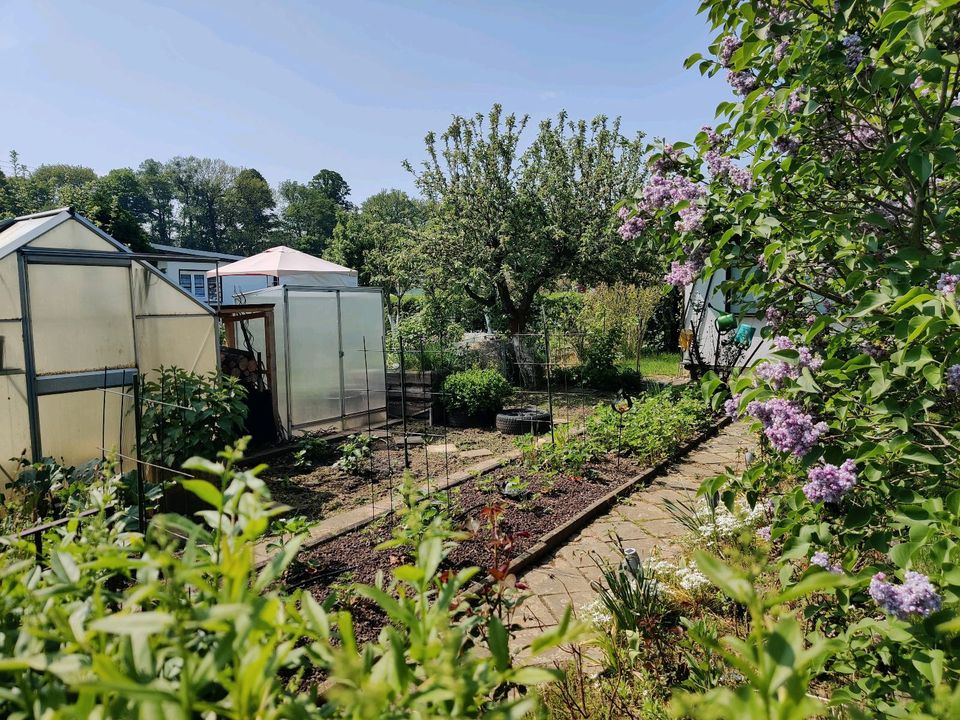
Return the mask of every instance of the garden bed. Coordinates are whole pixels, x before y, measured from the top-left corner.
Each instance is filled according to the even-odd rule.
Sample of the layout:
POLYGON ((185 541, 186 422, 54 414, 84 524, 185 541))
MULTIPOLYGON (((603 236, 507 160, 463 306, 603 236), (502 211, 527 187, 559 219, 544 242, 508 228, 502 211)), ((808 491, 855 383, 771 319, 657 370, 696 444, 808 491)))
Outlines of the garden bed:
MULTIPOLYGON (((531 550, 544 537, 582 513, 584 509, 637 478, 639 474, 698 436, 712 424, 713 417, 703 413, 699 419, 686 421, 680 430, 675 426, 660 428, 661 439, 637 457, 618 457, 609 452, 577 466, 575 471, 551 470, 530 462, 519 460, 467 481, 447 492, 434 494, 436 509, 450 517, 452 527, 469 531, 469 537, 457 545, 445 560, 445 567, 452 570, 476 566, 488 572, 531 550), (523 497, 507 497, 503 491, 508 481, 523 491, 523 497), (494 542, 494 532, 501 542, 494 542)), ((352 583, 373 583, 380 572, 389 577, 390 569, 406 561, 404 551, 398 548, 378 549, 379 545, 390 538, 395 517, 390 515, 364 528, 353 530, 332 538, 302 553, 287 579, 288 584, 306 587, 319 599, 325 599, 337 588, 345 589, 352 583)), ((354 613, 358 640, 373 640, 386 619, 365 606, 360 614, 354 613)), ((339 598, 355 611, 364 603, 355 599, 346 590, 339 598)))
MULTIPOLYGON (((300 465, 295 462, 294 450, 276 458, 261 477, 267 482, 274 500, 291 508, 289 514, 313 521, 360 506, 384 495, 399 484, 403 476, 405 458, 402 427, 397 423, 387 431, 374 431, 385 436, 373 442, 370 458, 363 463, 362 472, 349 473, 331 464, 300 465)), ((430 425, 423 421, 407 421, 409 472, 421 484, 433 480, 442 483, 452 474, 476 463, 515 450, 515 436, 504 435, 491 428, 451 428, 430 425), (478 456, 472 452, 481 450, 490 453, 478 456), (440 451, 446 441, 447 452, 440 451)), ((554 395, 554 417, 558 423, 576 426, 592 411, 595 404, 609 398, 608 394, 591 391, 554 395)), ((518 393, 509 400, 510 404, 546 409, 549 401, 545 392, 518 393)))

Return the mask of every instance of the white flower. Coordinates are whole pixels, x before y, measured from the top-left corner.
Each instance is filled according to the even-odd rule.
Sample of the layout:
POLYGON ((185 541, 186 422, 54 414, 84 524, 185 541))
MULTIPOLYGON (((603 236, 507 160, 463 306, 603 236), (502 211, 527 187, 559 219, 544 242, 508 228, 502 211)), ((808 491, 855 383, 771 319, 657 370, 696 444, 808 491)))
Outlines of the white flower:
POLYGON ((612 617, 607 611, 601 600, 597 599, 581 608, 581 617, 586 621, 598 626, 604 626, 609 625, 612 621, 612 617))

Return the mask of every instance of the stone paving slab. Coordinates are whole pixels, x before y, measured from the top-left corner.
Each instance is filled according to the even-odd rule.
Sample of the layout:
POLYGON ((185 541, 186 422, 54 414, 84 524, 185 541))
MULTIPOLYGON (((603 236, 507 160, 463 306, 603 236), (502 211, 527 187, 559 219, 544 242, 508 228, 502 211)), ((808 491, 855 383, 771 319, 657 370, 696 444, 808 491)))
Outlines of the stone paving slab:
MULTIPOLYGON (((742 469, 745 450, 755 450, 756 440, 745 422, 728 426, 673 466, 667 469, 648 486, 639 488, 573 537, 542 564, 519 577, 534 595, 522 608, 524 629, 514 642, 514 650, 524 662, 523 649, 537 633, 536 628, 548 629, 556 625, 568 605, 572 605, 575 614, 582 614, 583 607, 597 599, 591 584, 600 581, 601 572, 596 562, 597 557, 616 563, 620 555, 614 536, 619 537, 624 546, 634 547, 642 557, 660 556, 668 559, 680 553, 686 529, 670 515, 665 501, 693 501, 701 480, 723 472, 726 467, 742 469)), ((537 658, 537 662, 560 659, 559 653, 547 658, 537 658)))

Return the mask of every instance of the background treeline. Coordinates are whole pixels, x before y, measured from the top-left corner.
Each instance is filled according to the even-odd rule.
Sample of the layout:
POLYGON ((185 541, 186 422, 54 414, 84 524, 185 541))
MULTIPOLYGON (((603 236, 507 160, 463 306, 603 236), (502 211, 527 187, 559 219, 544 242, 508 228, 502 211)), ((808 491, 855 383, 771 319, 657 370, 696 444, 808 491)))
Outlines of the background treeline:
POLYGON ((286 244, 320 255, 329 243, 340 212, 351 208, 349 187, 339 172, 323 169, 306 183, 287 179, 273 189, 257 169, 236 167, 216 158, 177 157, 165 162, 147 158, 136 169, 119 167, 99 177, 91 168, 64 164, 41 165, 30 170, 14 151, 0 173, 0 217, 14 216, 70 205, 122 242, 142 251, 151 242, 205 250, 248 255, 277 244, 286 244))

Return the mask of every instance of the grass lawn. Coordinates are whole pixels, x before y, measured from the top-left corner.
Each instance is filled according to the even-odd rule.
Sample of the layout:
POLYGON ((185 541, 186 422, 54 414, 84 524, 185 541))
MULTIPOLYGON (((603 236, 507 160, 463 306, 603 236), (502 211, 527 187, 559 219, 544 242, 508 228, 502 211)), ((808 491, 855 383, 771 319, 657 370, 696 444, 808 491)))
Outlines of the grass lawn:
MULTIPOLYGON (((680 353, 658 353, 641 356, 639 367, 641 374, 645 376, 674 376, 677 374, 680 360, 680 353)), ((621 367, 635 369, 637 365, 635 357, 620 363, 621 367)))

